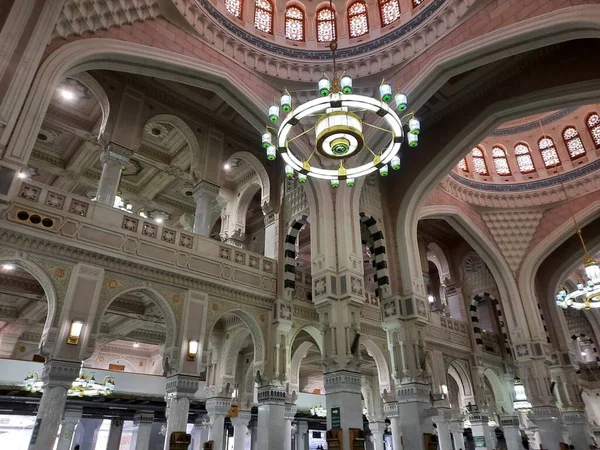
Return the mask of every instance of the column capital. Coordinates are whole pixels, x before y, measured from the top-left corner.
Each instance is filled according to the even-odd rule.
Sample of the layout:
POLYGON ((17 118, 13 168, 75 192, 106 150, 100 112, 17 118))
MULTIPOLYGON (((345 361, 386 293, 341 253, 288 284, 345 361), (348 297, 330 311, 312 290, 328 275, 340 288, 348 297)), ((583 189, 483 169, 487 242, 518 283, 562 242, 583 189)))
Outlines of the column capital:
POLYGON ((396 400, 398 404, 413 402, 424 403, 430 404, 430 394, 431 390, 430 385, 422 383, 408 383, 402 384, 396 389, 396 400))
POLYGON ((205 181, 201 181, 192 189, 194 199, 198 200, 200 198, 207 198, 211 200, 215 200, 219 193, 219 186, 209 182, 205 181))
POLYGON ((206 399, 206 403, 205 406, 208 414, 212 421, 214 416, 225 416, 228 412, 231 405, 231 398, 225 397, 211 397, 206 399))
POLYGON ((44 365, 42 375, 42 379, 44 387, 62 386, 67 389, 71 388, 73 382, 79 375, 81 368, 81 363, 77 362, 56 360, 49 360, 44 365))
POLYGON ((288 420, 294 420, 297 410, 297 408, 295 404, 291 403, 286 403, 285 406, 285 419, 288 420))
POLYGON ((232 424, 234 427, 238 426, 242 426, 246 427, 248 426, 251 419, 251 412, 249 411, 239 411, 237 417, 232 417, 231 420, 232 424))
POLYGON ((166 389, 167 397, 172 397, 181 398, 186 397, 190 398, 194 396, 199 387, 199 377, 182 375, 177 374, 167 378, 166 389))
POLYGON ((78 423, 82 416, 82 409, 80 408, 67 408, 69 409, 65 409, 63 416, 63 423, 78 423))
POLYGON ((138 411, 134 416, 133 420, 134 424, 138 425, 141 423, 153 423, 154 419, 154 412, 152 411, 138 411))
POLYGON ((500 415, 500 421, 502 426, 515 426, 520 427, 519 416, 515 414, 506 414, 504 415, 500 415))
POLYGON ((583 423, 587 424, 587 418, 586 414, 584 410, 571 410, 567 411, 562 411, 562 416, 564 423, 568 425, 572 424, 576 424, 583 423))
POLYGON ((561 418, 561 414, 559 410, 556 406, 534 406, 531 411, 533 420, 558 420, 561 418))
POLYGON ((280 386, 270 385, 264 385, 257 388, 258 391, 257 396, 259 404, 276 405, 284 405, 286 398, 286 393, 285 388, 280 386))
POLYGON ((115 162, 124 165, 128 163, 133 153, 132 151, 128 149, 117 144, 110 142, 106 147, 100 158, 101 163, 111 162, 115 162))
POLYGON ((324 374, 324 386, 327 394, 342 393, 361 393, 361 373, 345 370, 339 370, 337 371, 329 372, 324 374))

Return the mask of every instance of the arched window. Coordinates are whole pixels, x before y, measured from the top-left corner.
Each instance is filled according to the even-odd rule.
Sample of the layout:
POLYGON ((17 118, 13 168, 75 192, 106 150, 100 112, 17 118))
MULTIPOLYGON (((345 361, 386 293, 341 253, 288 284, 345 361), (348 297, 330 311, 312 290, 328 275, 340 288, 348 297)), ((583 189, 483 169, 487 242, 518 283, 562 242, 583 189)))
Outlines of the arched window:
POLYGON ((382 26, 386 26, 391 24, 400 18, 400 9, 399 0, 379 0, 379 4, 382 26))
POLYGON ((361 1, 357 1, 348 6, 348 19, 349 33, 351 38, 355 38, 367 34, 369 30, 367 12, 367 8, 365 3, 361 1))
POLYGON ((571 160, 574 160, 583 156, 587 153, 583 145, 583 143, 576 128, 571 126, 566 128, 563 132, 563 139, 569 153, 571 160))
POLYGON ((505 150, 497 146, 492 148, 492 155, 494 167, 497 174, 504 176, 511 175, 510 167, 509 167, 507 159, 505 150))
POLYGON ((540 151, 544 164, 546 168, 551 168, 557 166, 561 164, 561 162, 555 147, 555 144, 552 138, 548 136, 543 136, 538 142, 538 147, 540 151))
POLYGON ((226 9, 230 14, 239 19, 243 18, 242 17, 242 0, 225 0, 225 5, 226 9))
POLYGON ((326 7, 321 9, 317 12, 317 17, 316 21, 317 27, 317 38, 318 42, 330 42, 336 38, 336 34, 335 13, 331 8, 326 7))
POLYGON ((479 147, 472 149, 473 168, 475 173, 486 176, 490 174, 489 173, 483 152, 479 147))
POLYGON ((458 168, 465 172, 469 172, 468 166, 467 163, 466 158, 463 157, 459 162, 457 166, 458 166, 458 168))
POLYGON ((517 161, 520 172, 524 174, 534 172, 535 168, 531 155, 530 147, 525 143, 519 143, 515 145, 514 151, 517 161))
POLYGON ((269 0, 255 0, 255 28, 266 33, 273 34, 273 6, 269 0))
POLYGON ((412 0, 413 6, 414 7, 416 7, 424 3, 426 1, 424 0, 412 0))
POLYGON ((593 140, 595 144, 596 148, 600 148, 600 116, 596 113, 591 113, 587 119, 586 124, 593 140))
POLYGON ((295 6, 290 6, 286 9, 285 18, 285 35, 287 39, 297 41, 304 41, 304 13, 299 7, 295 6))

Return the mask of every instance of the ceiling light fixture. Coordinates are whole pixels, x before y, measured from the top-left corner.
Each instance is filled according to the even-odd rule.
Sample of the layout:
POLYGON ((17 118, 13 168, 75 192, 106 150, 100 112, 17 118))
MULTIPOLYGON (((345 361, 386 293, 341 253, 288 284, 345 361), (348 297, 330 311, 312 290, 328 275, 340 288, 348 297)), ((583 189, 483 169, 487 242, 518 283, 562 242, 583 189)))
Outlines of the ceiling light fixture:
POLYGON ((59 92, 63 100, 69 101, 73 101, 76 97, 74 92, 72 90, 64 88, 60 88, 59 92))
POLYGON ((223 167, 224 169, 224 170, 228 171, 232 168, 231 167, 229 163, 225 163, 223 167))
POLYGON ((587 280, 582 279, 576 284, 577 289, 573 291, 569 292, 565 286, 561 286, 561 288, 556 295, 556 304, 561 308, 566 309, 570 307, 574 309, 583 309, 600 308, 600 268, 596 259, 591 256, 588 251, 582 235, 582 231, 578 224, 573 212, 569 198, 564 184, 561 181, 561 184, 574 225, 575 231, 583 248, 584 256, 583 260, 585 272, 587 280))
POLYGON ((135 348, 139 348, 140 346, 139 342, 134 342, 133 347, 135 348))
POLYGON ((7 271, 11 271, 15 269, 15 266, 12 264, 3 264, 2 268, 7 271))
MULTIPOLYGON (((277 129, 268 126, 262 137, 262 145, 266 152, 268 160, 274 160, 279 151, 286 164, 285 173, 288 178, 293 178, 297 174, 299 183, 307 182, 307 176, 331 181, 331 187, 338 187, 341 180, 345 180, 348 187, 354 186, 355 179, 379 170, 381 176, 388 176, 390 165, 393 170, 399 170, 401 166, 399 152, 404 139, 404 125, 408 131, 406 139, 409 147, 417 147, 420 130, 420 123, 411 112, 400 119, 396 111, 405 111, 408 105, 406 94, 399 91, 395 94, 391 85, 382 80, 377 98, 353 93, 353 81, 348 75, 338 73, 336 61, 337 40, 333 39, 330 44, 333 62, 333 73, 331 77, 325 75, 318 83, 320 97, 294 107, 290 93, 286 89, 278 102, 271 105, 268 111, 269 120, 273 125, 280 120, 280 109, 287 114, 277 129), (317 146, 307 158, 300 157, 290 146, 291 142, 313 131, 317 146), (377 150, 364 134, 365 128, 371 128, 385 134, 385 145, 377 150), (371 155, 367 162, 365 157, 350 159, 366 149, 371 155), (311 126, 309 118, 316 118, 315 124, 311 126), (387 105, 394 98, 395 108, 387 105), (276 131, 275 141, 271 131, 276 131), (381 118, 384 124, 376 124, 381 118), (317 152, 322 158, 315 158, 317 152)), ((329 5, 333 9, 332 0, 329 5)))

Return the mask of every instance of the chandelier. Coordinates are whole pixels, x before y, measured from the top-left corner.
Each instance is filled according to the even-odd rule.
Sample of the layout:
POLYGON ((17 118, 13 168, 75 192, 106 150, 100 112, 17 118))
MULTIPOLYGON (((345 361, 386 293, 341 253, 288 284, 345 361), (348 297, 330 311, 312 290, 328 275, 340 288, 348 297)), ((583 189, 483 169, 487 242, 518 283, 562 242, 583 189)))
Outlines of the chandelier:
MULTIPOLYGON (((86 397, 107 396, 113 393, 115 385, 115 381, 112 377, 108 376, 105 377, 102 383, 96 381, 94 375, 89 375, 85 372, 82 369, 78 378, 72 382, 72 386, 68 391, 67 396, 86 397)), ((43 393, 43 382, 37 371, 29 374, 24 380, 24 386, 26 390, 35 393, 43 393)))
POLYGON ((592 308, 600 308, 600 268, 596 259, 589 254, 582 235, 582 231, 579 226, 572 211, 570 202, 564 184, 562 187, 567 201, 573 222, 584 252, 584 265, 586 280, 581 279, 576 285, 577 289, 570 292, 563 285, 556 295, 556 304, 563 309, 571 308, 588 310, 592 308))
POLYGON ((393 170, 400 169, 399 151, 404 140, 404 119, 408 119, 406 138, 409 147, 417 147, 421 123, 410 112, 400 119, 396 111, 406 111, 408 104, 406 95, 401 92, 394 93, 392 86, 382 80, 377 98, 353 93, 353 83, 351 77, 337 73, 336 58, 337 41, 334 37, 330 44, 333 60, 333 73, 331 77, 325 75, 318 83, 319 97, 295 106, 287 89, 280 98, 279 105, 275 102, 268 110, 270 124, 279 123, 278 129, 268 126, 261 139, 268 160, 274 160, 279 152, 286 163, 285 170, 286 176, 291 179, 297 174, 299 183, 305 183, 308 176, 330 181, 332 187, 337 188, 343 179, 350 188, 355 185, 355 179, 378 170, 382 176, 387 176, 390 165, 393 170), (307 158, 303 158, 289 145, 295 140, 309 133, 314 133, 315 148, 307 158), (385 147, 377 149, 372 149, 364 134, 366 128, 371 128, 386 135, 385 147), (364 151, 368 151, 370 155, 350 160, 364 151), (327 163, 321 164, 318 158, 313 158, 317 152, 327 163), (280 118, 280 110, 287 114, 284 118, 280 118), (394 99, 394 108, 388 104, 394 99))

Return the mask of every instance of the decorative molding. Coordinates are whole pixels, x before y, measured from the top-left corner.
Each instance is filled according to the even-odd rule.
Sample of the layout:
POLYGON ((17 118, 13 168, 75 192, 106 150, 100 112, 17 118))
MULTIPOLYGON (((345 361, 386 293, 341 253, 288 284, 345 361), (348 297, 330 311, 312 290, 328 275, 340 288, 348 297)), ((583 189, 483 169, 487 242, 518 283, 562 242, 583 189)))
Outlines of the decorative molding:
POLYGON ((579 105, 574 107, 571 107, 562 109, 541 119, 511 127, 499 128, 491 132, 488 136, 493 137, 508 136, 534 130, 538 130, 540 127, 540 121, 542 125, 548 125, 561 119, 569 115, 579 109, 579 105))
MULTIPOLYGON (((209 0, 174 0, 174 4, 182 15, 207 43, 228 57, 257 71, 280 78, 307 81, 317 81, 323 73, 323 61, 331 62, 331 52, 327 50, 305 50, 277 44, 261 38, 241 28, 215 8, 209 0), (298 65, 298 60, 302 60, 302 64, 298 65)), ((355 78, 386 70, 416 56, 445 35, 469 12, 475 0, 433 0, 427 7, 402 26, 379 37, 362 44, 343 48, 337 50, 340 70, 355 78)))

